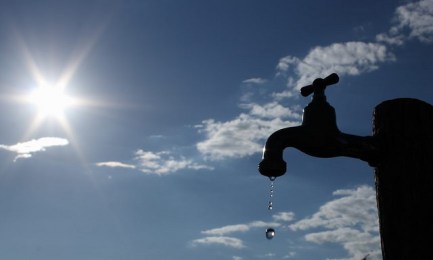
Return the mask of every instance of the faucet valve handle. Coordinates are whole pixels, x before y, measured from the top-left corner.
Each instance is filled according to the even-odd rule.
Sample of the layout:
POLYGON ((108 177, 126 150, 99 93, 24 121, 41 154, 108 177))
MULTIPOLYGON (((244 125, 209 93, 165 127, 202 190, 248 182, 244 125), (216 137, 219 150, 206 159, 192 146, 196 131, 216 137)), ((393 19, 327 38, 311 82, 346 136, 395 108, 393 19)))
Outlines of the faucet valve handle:
POLYGON ((324 91, 327 86, 335 84, 339 82, 339 77, 336 73, 332 73, 324 79, 320 78, 315 79, 312 84, 301 88, 301 95, 305 97, 308 96, 313 93, 320 92, 323 94, 324 91))

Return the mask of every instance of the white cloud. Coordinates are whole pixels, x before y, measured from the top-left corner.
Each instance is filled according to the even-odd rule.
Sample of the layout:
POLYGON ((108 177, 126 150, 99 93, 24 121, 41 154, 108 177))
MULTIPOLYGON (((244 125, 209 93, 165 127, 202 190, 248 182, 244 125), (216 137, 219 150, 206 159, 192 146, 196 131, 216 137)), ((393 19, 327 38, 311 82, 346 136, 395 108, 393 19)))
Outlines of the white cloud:
POLYGON ((17 155, 14 160, 15 161, 21 158, 31 158, 33 153, 44 151, 49 147, 61 146, 65 146, 69 144, 69 142, 67 139, 55 137, 42 137, 42 138, 30 140, 30 141, 19 143, 12 145, 6 145, 0 144, 0 149, 2 149, 17 153, 17 155))
POLYGON ((251 230, 250 229, 249 225, 245 224, 239 224, 235 225, 228 225, 223 227, 211 229, 200 232, 205 235, 218 235, 220 236, 225 235, 230 233, 239 232, 245 232, 249 230, 251 230))
POLYGON ((274 97, 281 98, 293 95, 292 91, 297 91, 303 86, 311 84, 316 78, 326 76, 332 73, 336 73, 341 76, 346 75, 357 75, 377 69, 379 64, 387 61, 391 61, 395 60, 394 55, 388 51, 385 45, 378 43, 354 42, 346 42, 342 43, 334 43, 328 46, 318 46, 314 48, 302 59, 294 57, 288 56, 281 59, 277 68, 280 71, 276 73, 286 73, 290 67, 297 76, 296 82, 292 77, 288 77, 288 85, 293 88, 280 93, 276 93, 274 97), (282 65, 280 64, 291 64, 289 65, 282 65))
POLYGON ((292 212, 280 212, 276 214, 275 214, 272 216, 275 222, 276 221, 285 222, 289 222, 293 220, 294 220, 295 214, 292 212))
POLYGON ((260 228, 271 227, 275 228, 281 226, 281 223, 275 222, 277 221, 272 222, 258 221, 252 221, 254 222, 250 222, 249 225, 252 228, 260 228))
POLYGON ((99 162, 95 163, 96 166, 101 167, 136 169, 144 173, 151 174, 163 175, 176 172, 183 169, 198 170, 213 170, 213 167, 196 162, 192 159, 187 159, 186 157, 182 156, 173 155, 173 153, 169 151, 162 151, 158 152, 146 151, 139 149, 134 154, 134 158, 135 164, 124 163, 119 161, 109 161, 99 162))
POLYGON ((300 229, 304 230, 317 227, 334 228, 345 226, 353 226, 360 225, 361 228, 366 231, 378 231, 377 210, 375 190, 368 186, 361 186, 352 190, 338 190, 333 193, 333 195, 342 197, 329 202, 320 207, 319 211, 309 218, 301 220, 290 226, 294 230, 300 229))
POLYGON ((257 228, 263 229, 271 227, 275 228, 280 227, 283 225, 281 222, 286 222, 291 221, 294 217, 294 212, 278 212, 272 216, 274 220, 273 222, 258 221, 254 221, 244 224, 240 224, 228 225, 221 227, 205 230, 201 232, 206 237, 199 239, 193 240, 192 243, 193 245, 204 244, 219 244, 224 245, 229 247, 240 248, 245 247, 242 240, 238 238, 233 237, 229 237, 226 235, 237 233, 244 233, 257 228))
POLYGON ((256 116, 262 118, 267 118, 271 119, 276 118, 288 118, 300 120, 301 118, 300 109, 291 109, 287 107, 282 106, 282 105, 275 101, 262 105, 256 104, 257 103, 242 104, 241 107, 245 108, 250 109, 249 114, 249 115, 254 116, 256 116))
POLYGON ((267 253, 265 254, 257 256, 260 258, 270 258, 274 259, 276 256, 276 254, 274 253, 267 253))
POLYGON ((364 256, 369 255, 368 259, 378 259, 376 260, 382 259, 381 255, 380 246, 380 237, 377 235, 373 235, 369 233, 360 231, 356 229, 350 228, 338 228, 340 229, 331 230, 320 232, 308 234, 304 237, 307 241, 319 244, 328 243, 340 243, 343 247, 349 254, 350 259, 357 260, 362 259, 364 256))
POLYGON ((247 84, 259 84, 257 85, 263 84, 267 82, 267 80, 262 78, 249 78, 251 79, 247 79, 243 81, 242 82, 242 83, 247 84))
POLYGON ((402 35, 394 35, 385 33, 381 33, 376 36, 376 41, 381 42, 392 45, 400 45, 404 44, 405 40, 405 37, 402 35))
POLYGON ((366 186, 361 186, 357 188, 349 190, 337 190, 332 194, 336 196, 343 196, 321 206, 318 212, 291 225, 290 229, 295 230, 326 229, 322 231, 315 231, 304 235, 307 241, 320 244, 325 243, 337 243, 343 246, 347 251, 351 259, 360 259, 370 253, 369 259, 380 259, 380 243, 378 221, 376 199, 375 191, 372 187, 366 186))
POLYGON ((245 246, 242 240, 237 238, 232 237, 220 236, 208 236, 210 237, 206 237, 194 240, 192 242, 193 245, 213 245, 211 244, 221 245, 234 248, 237 249, 241 249, 245 247, 245 246))
POLYGON ((299 58, 291 56, 287 56, 280 59, 276 67, 276 68, 279 74, 280 73, 286 72, 288 71, 290 67, 295 66, 300 63, 300 62, 299 58))
POLYGON ((269 136, 273 132, 281 128, 299 125, 299 121, 286 121, 279 118, 269 119, 258 118, 258 117, 242 113, 236 118, 230 121, 222 122, 218 122, 212 119, 203 121, 199 128, 199 132, 205 134, 206 140, 203 141, 196 144, 196 146, 199 151, 210 159, 215 160, 223 159, 231 157, 234 158, 238 158, 247 156, 261 152, 264 143, 263 140, 269 136))
POLYGON ((135 158, 138 162, 137 168, 141 171, 145 173, 156 174, 160 175, 175 172, 179 170, 185 169, 200 170, 213 170, 213 168, 209 166, 197 163, 190 159, 188 159, 182 156, 174 156, 171 152, 167 151, 157 152, 145 151, 141 149, 135 152, 135 158))
POLYGON ((299 125, 301 119, 300 108, 296 106, 291 108, 284 107, 276 102, 271 102, 261 105, 255 103, 241 104, 241 108, 250 110, 246 113, 242 113, 233 120, 224 122, 219 122, 212 119, 204 120, 201 125, 198 125, 199 133, 205 134, 206 139, 196 144, 197 149, 209 159, 214 160, 218 160, 228 158, 238 158, 260 153, 264 144, 263 140, 267 138, 273 132, 279 129, 299 125))
POLYGON ((290 259, 295 257, 296 255, 296 253, 294 252, 290 252, 286 254, 283 258, 284 259, 290 259))
POLYGON ((421 41, 429 43, 433 42, 433 0, 422 0, 422 1, 411 3, 401 6, 397 8, 395 14, 397 22, 397 25, 390 30, 400 32, 405 29, 409 29, 409 38, 416 38, 421 41))
POLYGON ((125 168, 134 169, 137 167, 134 165, 128 164, 120 162, 114 161, 108 161, 106 162, 99 162, 94 164, 97 166, 103 167, 118 168, 125 168))
POLYGON ((423 0, 421 1, 413 2, 400 6, 396 8, 393 20, 393 25, 387 33, 381 33, 376 36, 376 40, 382 42, 393 45, 403 45, 408 39, 412 39, 414 38, 426 43, 433 43, 433 0, 423 0))
MULTIPOLYGON (((201 233, 205 235, 220 236, 222 236, 233 233, 246 232, 254 228, 277 227, 281 226, 281 224, 277 222, 254 221, 247 224, 241 224, 229 225, 221 227, 203 231, 201 233)), ((292 214, 294 213, 290 213, 288 214, 292 214)))

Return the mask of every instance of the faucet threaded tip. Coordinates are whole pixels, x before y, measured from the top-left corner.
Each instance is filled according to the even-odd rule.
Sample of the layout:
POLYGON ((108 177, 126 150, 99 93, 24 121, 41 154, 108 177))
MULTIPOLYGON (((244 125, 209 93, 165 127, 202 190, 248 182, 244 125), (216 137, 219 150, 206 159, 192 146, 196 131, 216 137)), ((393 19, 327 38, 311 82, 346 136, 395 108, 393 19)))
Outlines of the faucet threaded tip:
POLYGON ((277 160, 267 159, 265 158, 260 162, 258 167, 259 171, 261 174, 270 178, 274 178, 279 177, 285 174, 287 166, 286 162, 283 160, 277 160))

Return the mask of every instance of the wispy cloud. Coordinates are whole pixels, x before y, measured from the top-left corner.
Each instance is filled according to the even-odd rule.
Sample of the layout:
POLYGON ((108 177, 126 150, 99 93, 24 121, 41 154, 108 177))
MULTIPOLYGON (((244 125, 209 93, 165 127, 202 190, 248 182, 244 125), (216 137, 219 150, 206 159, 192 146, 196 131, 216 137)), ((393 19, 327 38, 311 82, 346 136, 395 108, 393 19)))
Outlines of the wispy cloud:
POLYGON ((417 39, 428 44, 433 42, 433 0, 421 0, 423 1, 413 2, 398 7, 393 18, 393 25, 388 32, 377 35, 377 40, 390 44, 401 45, 410 39, 417 39))
MULTIPOLYGON (((343 189, 334 191, 333 195, 337 197, 336 199, 329 201, 322 205, 317 212, 312 215, 299 220, 287 226, 287 224, 294 221, 296 215, 292 212, 278 212, 272 216, 273 222, 258 221, 254 221, 243 224, 234 224, 205 230, 200 233, 206 237, 191 241, 193 245, 197 246, 201 244, 217 244, 240 249, 248 246, 236 235, 248 232, 257 228, 278 227, 283 230, 288 227, 293 232, 302 232, 306 241, 317 244, 330 243, 339 244, 346 250, 348 254, 347 258, 359 260, 369 253, 369 259, 381 259, 380 242, 375 192, 373 188, 369 186, 360 186, 353 189, 343 189)), ((292 251, 284 257, 291 258, 301 252, 292 251)))
POLYGON ((124 163, 116 161, 107 161, 105 162, 99 162, 94 164, 97 166, 102 167, 119 168, 124 168, 135 169, 136 167, 135 165, 129 164, 124 163))
POLYGON ((205 134, 206 140, 199 142, 196 146, 198 150, 208 158, 213 160, 217 160, 229 158, 239 158, 258 153, 258 152, 262 151, 263 141, 266 137, 274 131, 284 127, 292 126, 300 124, 298 120, 290 120, 286 121, 279 118, 270 119, 258 117, 254 115, 242 113, 232 121, 220 122, 211 119, 203 121, 201 125, 197 126, 199 133, 205 134))
POLYGON ((299 221, 291 225, 292 230, 303 230, 318 227, 333 228, 337 228, 341 226, 359 225, 363 230, 368 231, 372 230, 377 231, 378 226, 377 217, 376 195, 374 189, 369 186, 361 186, 352 190, 338 190, 332 193, 335 196, 342 196, 342 197, 329 202, 320 207, 319 211, 310 217, 299 221))
POLYGON ((380 259, 381 254, 380 247, 380 242, 376 201, 376 195, 374 189, 369 186, 361 186, 355 189, 336 190, 332 195, 339 196, 339 198, 326 203, 315 213, 311 216, 300 220, 289 226, 294 231, 300 230, 305 231, 313 230, 313 232, 308 232, 305 236, 306 241, 312 242, 317 244, 330 243, 340 244, 348 253, 351 259, 360 259, 369 253, 369 259, 380 259))
POLYGON ((251 79, 247 79, 243 81, 242 82, 242 83, 247 84, 259 84, 257 85, 263 84, 267 82, 267 80, 262 78, 249 78, 251 79))
POLYGON ((32 157, 32 154, 43 151, 50 147, 61 146, 65 146, 69 144, 69 142, 67 139, 56 137, 43 137, 38 139, 33 139, 29 141, 25 142, 18 143, 13 145, 8 145, 0 144, 0 148, 8 151, 15 152, 17 155, 14 160, 15 161, 19 159, 32 157))
POLYGON ((230 121, 220 122, 213 119, 204 120, 201 124, 196 126, 200 134, 204 134, 206 139, 196 144, 197 149, 210 160, 219 160, 229 158, 239 158, 255 154, 262 151, 263 141, 272 132, 284 127, 295 126, 300 124, 301 116, 301 109, 297 106, 285 107, 275 101, 263 104, 260 104, 252 102, 248 103, 243 103, 239 106, 246 111, 230 121))
POLYGON ((216 235, 221 236, 233 233, 243 232, 247 232, 253 228, 276 227, 282 226, 281 225, 281 224, 277 222, 254 221, 247 224, 243 224, 229 225, 221 227, 203 231, 201 233, 205 235, 216 235))
POLYGON ((138 163, 137 168, 141 171, 145 173, 162 175, 178 171, 183 169, 200 170, 213 170, 213 167, 195 162, 191 159, 188 159, 182 156, 177 156, 168 151, 155 152, 149 151, 145 151, 140 149, 135 152, 135 159, 138 163))
POLYGON ((241 104, 241 107, 250 110, 249 113, 250 116, 254 116, 260 118, 267 118, 271 119, 278 118, 285 118, 297 120, 301 120, 300 108, 295 108, 295 109, 282 106, 282 105, 275 101, 273 102, 267 103, 263 105, 260 105, 256 103, 241 104))
POLYGON ((245 232, 249 230, 250 230, 250 226, 247 224, 239 224, 235 225, 228 225, 223 227, 211 229, 200 232, 205 235, 218 235, 220 236, 225 235, 230 233, 239 232, 245 232))
POLYGON ((278 213, 277 213, 272 216, 274 220, 274 221, 279 222, 290 222, 294 220, 295 216, 296 215, 292 212, 280 212, 278 213))
POLYGON ((287 75, 287 84, 289 88, 279 93, 273 94, 277 98, 292 97, 301 87, 312 83, 315 78, 326 76, 335 72, 341 76, 348 75, 355 76, 378 69, 380 64, 389 61, 395 61, 395 56, 387 50, 386 45, 378 43, 354 42, 344 42, 342 43, 336 43, 326 46, 318 46, 314 48, 303 58, 288 56, 281 58, 277 66, 277 75, 287 75))
POLYGON ((192 159, 177 155, 169 151, 162 151, 156 152, 139 149, 140 150, 135 151, 132 159, 133 163, 127 163, 119 161, 108 161, 98 162, 93 165, 100 167, 120 168, 127 169, 135 169, 147 174, 165 175, 176 172, 180 170, 186 169, 193 170, 211 170, 215 169, 211 166, 200 163, 192 159))
POLYGON ((241 239, 232 236, 238 233, 244 233, 249 231, 253 229, 261 228, 262 229, 270 227, 276 228, 282 226, 284 222, 291 222, 294 218, 294 212, 280 212, 273 215, 273 222, 258 221, 254 221, 244 224, 240 224, 228 225, 211 229, 205 230, 200 233, 206 237, 198 239, 192 241, 192 245, 207 244, 218 244, 240 249, 246 247, 241 239), (226 235, 231 235, 230 237, 226 235))
POLYGON ((192 245, 196 246, 199 245, 221 245, 237 249, 241 249, 245 247, 245 246, 242 240, 237 238, 224 236, 208 236, 210 237, 206 237, 198 239, 192 241, 192 245))

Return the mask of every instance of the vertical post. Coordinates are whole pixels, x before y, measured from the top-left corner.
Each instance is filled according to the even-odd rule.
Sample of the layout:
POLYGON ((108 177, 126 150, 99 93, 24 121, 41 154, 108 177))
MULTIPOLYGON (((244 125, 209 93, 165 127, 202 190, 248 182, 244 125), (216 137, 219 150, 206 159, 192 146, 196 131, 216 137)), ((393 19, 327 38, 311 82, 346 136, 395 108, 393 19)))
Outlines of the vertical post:
POLYGON ((433 259, 433 106, 420 100, 405 98, 386 101, 376 107, 374 113, 373 131, 374 135, 383 145, 382 157, 375 170, 375 174, 377 198, 383 259, 433 259))

